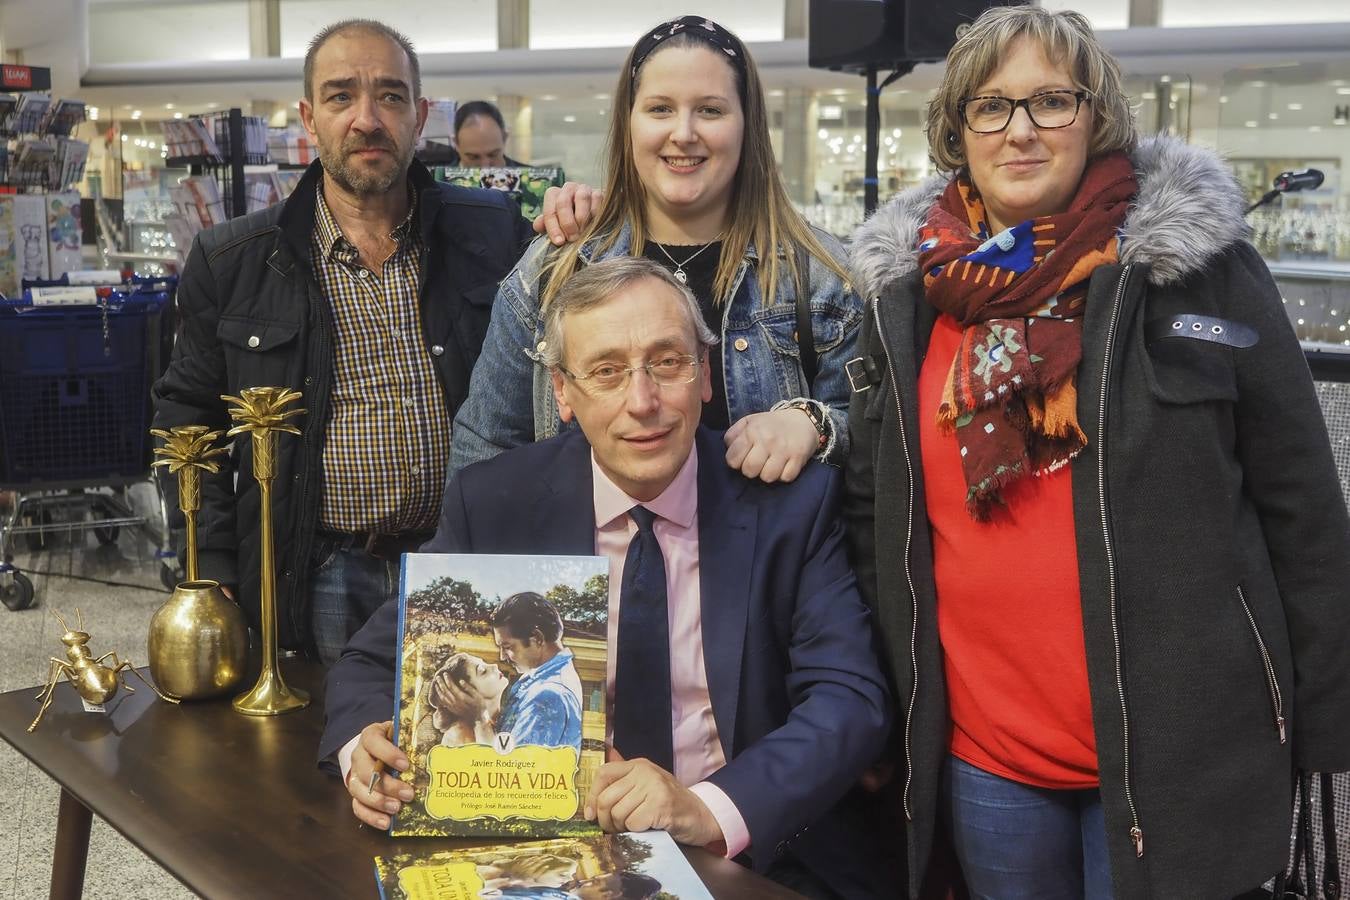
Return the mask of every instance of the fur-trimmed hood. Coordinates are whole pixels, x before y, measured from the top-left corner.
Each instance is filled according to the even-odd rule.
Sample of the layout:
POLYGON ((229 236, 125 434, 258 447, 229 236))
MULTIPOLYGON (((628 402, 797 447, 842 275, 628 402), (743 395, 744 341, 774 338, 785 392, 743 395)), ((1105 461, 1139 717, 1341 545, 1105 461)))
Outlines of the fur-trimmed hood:
MULTIPOLYGON (((1140 187, 1122 227, 1122 262, 1147 265, 1149 282, 1159 286, 1175 283, 1203 267, 1226 248, 1248 236, 1250 229, 1244 218, 1246 200, 1229 166, 1215 153, 1170 137, 1155 136, 1141 139, 1131 156, 1140 187)), ((863 298, 877 296, 885 287, 914 270, 918 264, 918 235, 928 212, 951 178, 948 174, 935 175, 896 196, 859 227, 853 237, 849 252, 852 281, 863 298)))

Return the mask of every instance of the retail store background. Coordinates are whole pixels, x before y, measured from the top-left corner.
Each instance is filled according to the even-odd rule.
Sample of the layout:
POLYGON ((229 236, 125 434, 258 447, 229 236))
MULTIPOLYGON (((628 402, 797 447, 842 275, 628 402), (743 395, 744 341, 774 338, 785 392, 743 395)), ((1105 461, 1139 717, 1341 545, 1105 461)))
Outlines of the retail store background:
MULTIPOLYGON (((81 194, 102 197, 125 217, 129 250, 155 239, 171 186, 185 171, 165 167, 161 122, 236 106, 276 127, 298 127, 300 60, 309 36, 333 19, 376 14, 409 33, 422 55, 426 94, 433 99, 491 99, 501 107, 510 129, 509 155, 540 164, 561 164, 571 178, 596 183, 618 65, 635 35, 654 22, 680 13, 710 14, 748 41, 761 65, 768 92, 774 147, 794 200, 819 224, 845 236, 861 217, 864 97, 861 78, 806 67, 807 0, 738 0, 734 3, 604 0, 410 0, 378 7, 356 0, 0 0, 0 62, 50 67, 55 97, 77 97, 89 104, 89 117, 77 134, 92 145, 81 194)), ((1223 151, 1254 200, 1280 170, 1317 166, 1327 174, 1323 187, 1253 215, 1257 244, 1276 272, 1299 336, 1327 347, 1350 344, 1350 25, 1350 5, 1340 0, 1230 0, 1218 6, 1209 0, 1050 0, 1042 5, 1087 13, 1124 67, 1142 132, 1167 131, 1223 151)), ((110 649, 143 663, 147 620, 164 598, 153 542, 128 529, 106 547, 87 532, 56 538, 43 552, 19 552, 16 563, 34 575, 40 606, 19 614, 0 610, 0 691, 39 683, 60 643, 50 608, 82 609, 99 652, 110 649), (71 574, 145 585, 111 588, 68 578, 71 574)), ((56 787, 8 747, 0 747, 0 897, 45 897, 57 802, 56 787)), ((882 94, 881 197, 929 174, 922 111, 942 69, 925 64, 882 94)), ((191 895, 108 828, 95 822, 85 897, 157 898, 191 895)), ((1342 477, 1341 489, 1350 494, 1350 384, 1320 385, 1342 477)), ((138 509, 153 515, 154 495, 145 484, 131 492, 138 509)), ((100 261, 92 243, 84 248, 89 264, 100 261)))

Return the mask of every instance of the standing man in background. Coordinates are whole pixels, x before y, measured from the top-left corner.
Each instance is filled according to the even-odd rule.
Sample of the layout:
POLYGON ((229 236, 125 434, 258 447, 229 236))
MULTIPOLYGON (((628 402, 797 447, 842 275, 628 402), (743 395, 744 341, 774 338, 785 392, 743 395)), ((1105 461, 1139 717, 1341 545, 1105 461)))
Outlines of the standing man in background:
POLYGON ((497 106, 488 101, 476 100, 465 103, 457 108, 454 120, 454 143, 459 155, 459 165, 474 168, 499 167, 528 167, 529 163, 520 162, 507 157, 504 149, 508 134, 503 117, 497 106))
MULTIPOLYGON (((286 202, 200 233, 191 250, 178 293, 180 328, 169 368, 153 389, 156 428, 200 423, 217 430, 230 427, 222 397, 253 385, 286 387, 303 392, 302 436, 280 438, 274 490, 279 635, 282 646, 307 650, 328 664, 373 610, 397 593, 399 556, 429 539, 437 522, 450 443, 450 424, 464 397, 483 340, 497 283, 511 269, 532 233, 512 202, 499 192, 439 185, 412 155, 427 114, 417 56, 407 38, 380 22, 354 18, 327 27, 312 40, 305 61, 301 120, 321 153, 286 202)), ((199 533, 201 577, 219 580, 258 626, 259 493, 251 472, 251 445, 236 442, 235 467, 203 479, 199 533)))

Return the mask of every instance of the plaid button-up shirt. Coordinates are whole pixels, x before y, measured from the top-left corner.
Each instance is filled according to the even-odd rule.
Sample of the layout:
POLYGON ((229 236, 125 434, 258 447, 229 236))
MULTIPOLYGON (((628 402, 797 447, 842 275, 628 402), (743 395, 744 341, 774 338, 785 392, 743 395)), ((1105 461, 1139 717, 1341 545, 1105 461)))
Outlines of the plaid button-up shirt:
POLYGON ((395 533, 436 527, 450 447, 450 423, 446 415, 443 389, 423 337, 419 305, 422 241, 416 222, 416 199, 406 219, 390 234, 397 247, 376 271, 361 265, 357 249, 344 236, 325 201, 321 184, 316 190, 316 214, 311 246, 314 274, 331 307, 335 328, 334 367, 331 410, 322 457, 324 486, 318 525, 323 529, 346 533, 395 533))

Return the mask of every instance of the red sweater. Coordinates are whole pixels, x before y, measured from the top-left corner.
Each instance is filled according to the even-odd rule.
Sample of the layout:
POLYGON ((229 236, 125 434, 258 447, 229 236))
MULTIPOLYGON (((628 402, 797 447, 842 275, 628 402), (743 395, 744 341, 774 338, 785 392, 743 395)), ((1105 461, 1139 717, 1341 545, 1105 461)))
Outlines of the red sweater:
POLYGON ((1050 475, 1020 479, 1003 492, 1008 507, 983 524, 972 519, 965 508, 965 485, 956 436, 939 434, 935 422, 943 386, 959 345, 961 330, 954 319, 944 314, 937 322, 919 378, 919 427, 928 519, 932 535, 939 628, 952 724, 950 752, 974 766, 1019 782, 1055 789, 1090 788, 1099 783, 1087 676, 1071 490, 1071 466, 1065 466, 1050 475))

